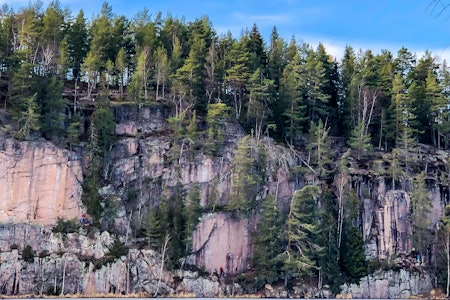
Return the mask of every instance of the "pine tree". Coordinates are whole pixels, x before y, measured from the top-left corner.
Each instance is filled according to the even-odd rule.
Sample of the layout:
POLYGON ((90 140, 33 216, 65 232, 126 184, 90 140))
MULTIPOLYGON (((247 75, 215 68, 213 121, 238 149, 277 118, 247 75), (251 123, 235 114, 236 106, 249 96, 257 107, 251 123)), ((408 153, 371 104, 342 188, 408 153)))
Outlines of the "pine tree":
POLYGON ((442 89, 438 82, 436 75, 434 74, 432 70, 428 70, 428 74, 426 80, 426 101, 431 103, 430 113, 432 133, 432 140, 433 144, 440 148, 441 146, 441 139, 442 133, 446 119, 445 118, 445 112, 447 109, 447 105, 446 100, 442 92, 442 89))
POLYGON ((67 38, 68 42, 69 52, 70 59, 69 60, 72 71, 72 75, 76 82, 80 79, 81 73, 81 67, 84 61, 86 55, 88 51, 88 34, 86 22, 83 10, 80 10, 74 22, 71 26, 68 32, 67 38))
POLYGON ((263 75, 260 69, 257 69, 251 76, 249 79, 248 89, 249 93, 249 99, 247 109, 247 120, 249 124, 254 130, 255 137, 258 141, 261 137, 263 132, 263 129, 266 125, 266 121, 270 113, 269 108, 272 100, 270 94, 270 90, 273 89, 273 81, 268 79, 263 78, 263 75))
POLYGON ((286 251, 278 257, 283 261, 283 268, 286 274, 294 277, 299 277, 306 274, 311 274, 320 268, 314 258, 324 250, 318 243, 318 239, 322 230, 319 225, 317 216, 318 212, 318 196, 320 193, 319 187, 307 185, 295 193, 291 201, 290 210, 286 222, 286 251))
POLYGON ((352 131, 352 133, 349 140, 349 144, 350 148, 354 150, 357 154, 357 159, 360 160, 360 159, 368 157, 368 155, 370 155, 372 148, 370 135, 366 132, 364 125, 360 118, 357 125, 352 131))
POLYGON ((311 122, 309 134, 309 145, 308 143, 309 161, 310 165, 315 169, 315 176, 320 179, 324 179, 328 177, 332 168, 331 161, 331 148, 330 141, 328 135, 330 128, 325 126, 320 119, 317 123, 311 122))
POLYGON ((231 92, 233 97, 233 106, 236 119, 238 120, 240 119, 245 101, 244 100, 244 92, 247 81, 249 77, 249 69, 247 65, 249 60, 249 54, 243 42, 233 41, 231 48, 228 53, 227 58, 228 64, 229 66, 226 70, 226 75, 225 79, 228 86, 228 88, 231 92))
POLYGON ((41 128, 40 119, 40 111, 38 103, 38 91, 36 87, 36 80, 33 73, 33 65, 27 63, 23 63, 18 70, 13 73, 11 81, 11 86, 9 90, 10 102, 11 102, 12 116, 15 123, 15 130, 14 135, 20 139, 29 139, 31 133, 37 131, 41 128))
POLYGON ((414 182, 413 189, 411 193, 411 219, 413 226, 413 243, 414 247, 419 253, 423 259, 425 258, 424 254, 427 252, 427 248, 431 241, 431 233, 428 228, 431 221, 428 217, 428 215, 431 211, 432 204, 426 185, 425 179, 425 175, 423 172, 415 177, 414 182))
POLYGON ((280 262, 277 258, 283 250, 281 246, 281 216, 277 204, 273 195, 269 194, 262 204, 261 218, 256 231, 255 236, 253 258, 254 267, 255 271, 255 275, 258 279, 259 285, 266 283, 270 284, 277 281, 280 276, 281 267, 280 262))
POLYGON ((326 70, 323 62, 317 59, 314 51, 310 50, 308 55, 306 59, 306 76, 308 89, 306 91, 306 95, 308 100, 309 116, 309 122, 317 122, 319 119, 323 121, 326 119, 330 111, 329 102, 330 96, 326 91, 327 80, 326 75, 326 70))
POLYGON ((56 76, 52 76, 50 79, 44 80, 43 85, 43 92, 39 99, 41 110, 40 122, 42 126, 41 130, 45 137, 50 138, 60 137, 64 135, 64 129, 65 113, 66 101, 62 98, 63 82, 57 80, 56 76))
POLYGON ((359 229, 352 225, 347 225, 343 237, 343 245, 341 250, 340 261, 343 270, 350 282, 354 282, 355 283, 359 282, 359 279, 367 274, 367 262, 365 256, 363 247, 364 243, 363 236, 359 229))
POLYGON ((201 198, 199 185, 196 183, 194 183, 191 188, 188 195, 186 205, 184 205, 183 215, 186 223, 184 237, 185 235, 186 253, 188 253, 191 251, 192 243, 192 235, 199 221, 202 214, 202 208, 200 204, 201 198))
POLYGON ((297 52, 293 59, 286 67, 283 72, 283 77, 281 78, 280 85, 281 100, 286 103, 286 108, 284 115, 286 118, 286 124, 287 126, 286 135, 292 145, 302 132, 303 131, 304 123, 307 119, 306 112, 306 103, 303 96, 304 96, 305 86, 303 79, 304 75, 304 67, 301 63, 300 54, 297 52))
POLYGON ((254 151, 251 138, 246 136, 239 141, 233 162, 232 185, 230 195, 230 202, 228 206, 229 210, 245 211, 253 207, 256 199, 257 187, 257 175, 254 170, 253 166, 255 158, 254 157, 254 151))
POLYGON ((159 249, 162 245, 162 234, 163 230, 160 218, 160 214, 159 209, 149 208, 145 217, 143 221, 144 228, 144 232, 148 242, 149 247, 155 249, 159 249))

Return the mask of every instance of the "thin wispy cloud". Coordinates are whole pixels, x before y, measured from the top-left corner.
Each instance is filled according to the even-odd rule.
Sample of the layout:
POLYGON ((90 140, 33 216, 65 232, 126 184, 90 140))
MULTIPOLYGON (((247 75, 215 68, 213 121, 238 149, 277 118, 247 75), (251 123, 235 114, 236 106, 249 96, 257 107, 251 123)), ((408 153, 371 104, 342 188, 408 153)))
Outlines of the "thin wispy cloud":
POLYGON ((272 23, 270 24, 285 23, 289 23, 291 20, 291 16, 287 14, 262 15, 254 15, 235 12, 234 14, 233 12, 233 17, 240 21, 251 22, 253 22, 263 24, 272 23))

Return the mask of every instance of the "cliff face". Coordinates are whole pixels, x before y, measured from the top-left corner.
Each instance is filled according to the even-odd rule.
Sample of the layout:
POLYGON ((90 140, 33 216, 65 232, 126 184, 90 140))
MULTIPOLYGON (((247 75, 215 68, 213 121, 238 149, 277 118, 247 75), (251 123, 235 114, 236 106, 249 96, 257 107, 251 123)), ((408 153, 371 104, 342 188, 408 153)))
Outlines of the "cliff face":
MULTIPOLYGON (((112 262, 102 263, 110 251, 111 246, 115 238, 108 233, 93 232, 89 233, 89 237, 84 234, 70 233, 65 235, 52 233, 47 227, 33 225, 19 224, 17 225, 6 225, 1 227, 0 279, 1 293, 9 295, 18 294, 61 294, 71 294, 80 293, 88 295, 103 293, 126 293, 167 294, 174 293, 176 286, 172 274, 161 269, 161 255, 151 250, 144 250, 130 249, 129 254, 121 257, 112 262), (31 245, 35 252, 35 257, 25 261, 23 254, 25 245, 31 245), (11 245, 18 247, 10 250, 11 245)), ((224 295, 218 283, 214 284, 211 280, 198 278, 197 274, 181 273, 181 277, 191 278, 191 280, 204 281, 202 291, 197 288, 196 292, 212 296, 224 295)), ((189 287, 184 290, 188 291, 189 287)))
POLYGON ((28 222, 49 225, 54 223, 58 217, 69 219, 78 217, 81 209, 81 188, 82 176, 80 160, 75 154, 58 148, 49 142, 19 142, 12 139, 2 139, 0 143, 0 185, 2 189, 0 196, 0 222, 4 223, 17 222, 28 222))
MULTIPOLYGON (((220 123, 223 141, 217 155, 212 156, 200 151, 191 151, 197 145, 180 144, 177 149, 167 121, 169 113, 165 107, 145 107, 138 113, 129 105, 115 107, 117 141, 114 145, 103 175, 110 184, 101 188, 100 193, 104 198, 117 200, 117 210, 114 216, 116 232, 133 241, 135 232, 128 227, 134 224, 142 224, 146 211, 158 205, 163 194, 167 195, 179 184, 188 191, 195 182, 199 186, 202 206, 209 206, 213 200, 216 206, 227 205, 230 192, 234 156, 238 142, 245 134, 236 124, 220 123)), ((156 290, 156 278, 160 277, 158 254, 139 250, 132 250, 129 257, 122 257, 113 263, 97 268, 93 262, 84 262, 83 257, 99 259, 105 256, 113 239, 107 233, 95 235, 92 240, 85 235, 69 234, 64 238, 53 235, 46 226, 1 225, 0 239, 2 278, 7 293, 21 293, 49 288, 54 277, 62 284, 62 272, 66 270, 64 292, 131 292, 144 291, 153 294, 156 290), (45 250, 49 253, 29 264, 20 259, 20 252, 27 244, 31 245, 37 255, 45 250), (17 245, 19 251, 11 250, 11 245, 17 245)), ((12 139, 1 139, 0 144, 0 186, 5 187, 0 195, 0 222, 5 224, 18 223, 53 225, 58 217, 66 219, 78 218, 85 210, 81 202, 81 185, 85 158, 57 147, 49 142, 19 142, 12 139)), ((359 202, 359 225, 363 232, 367 259, 383 260, 396 256, 410 256, 412 251, 411 190, 411 181, 406 180, 393 190, 386 176, 354 169, 349 174, 359 202)), ((251 235, 257 225, 258 215, 239 216, 226 212, 204 214, 193 235, 192 254, 188 261, 210 272, 222 269, 229 274, 239 273, 251 267, 252 240, 251 235)), ((267 174, 256 201, 263 199, 269 191, 275 195, 281 209, 287 211, 293 192, 304 184, 290 170, 300 164, 293 152, 275 144, 272 140, 265 138, 260 141, 267 156, 267 174)), ((199 296, 223 295, 227 289, 214 279, 200 283, 197 276, 186 273, 175 275, 183 278, 181 282, 174 282, 173 274, 165 273, 160 291, 171 292, 178 290, 194 291, 199 296), (201 292, 199 286, 209 286, 201 292)), ((431 227, 435 226, 443 213, 447 196, 439 186, 437 177, 427 180, 432 203, 429 216, 431 227)), ((433 161, 425 162, 432 171, 445 164, 445 157, 430 153, 433 161)), ((393 274, 389 282, 403 281, 406 275, 393 274)), ((359 294, 355 287, 348 286, 349 293, 359 294)))

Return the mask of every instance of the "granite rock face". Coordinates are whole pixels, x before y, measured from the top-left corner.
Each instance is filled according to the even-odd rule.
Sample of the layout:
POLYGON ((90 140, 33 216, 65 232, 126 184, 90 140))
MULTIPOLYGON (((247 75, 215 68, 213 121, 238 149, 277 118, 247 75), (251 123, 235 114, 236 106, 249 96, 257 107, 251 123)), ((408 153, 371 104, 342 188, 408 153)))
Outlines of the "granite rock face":
POLYGON ((81 210, 81 184, 82 180, 81 161, 79 157, 73 153, 63 150, 48 142, 19 142, 12 139, 2 139, 0 143, 0 184, 2 191, 0 195, 0 223, 23 222, 49 225, 54 223, 59 216, 66 219, 78 218, 81 210))
POLYGON ((341 295, 350 295, 354 298, 358 298, 387 299, 402 299, 411 298, 412 296, 428 294, 432 288, 431 278, 427 273, 411 272, 404 270, 397 271, 379 272, 368 276, 361 279, 359 284, 345 285, 341 287, 341 295))

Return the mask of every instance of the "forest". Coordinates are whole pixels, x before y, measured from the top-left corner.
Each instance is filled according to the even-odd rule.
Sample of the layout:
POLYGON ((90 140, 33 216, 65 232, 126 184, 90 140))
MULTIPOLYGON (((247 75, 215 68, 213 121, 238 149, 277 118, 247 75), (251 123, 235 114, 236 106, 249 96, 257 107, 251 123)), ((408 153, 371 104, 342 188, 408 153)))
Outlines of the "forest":
MULTIPOLYGON (((240 124, 248 135, 239 145, 235 157, 236 165, 229 205, 223 209, 235 212, 245 212, 257 208, 261 213, 261 220, 254 246, 254 264, 258 285, 312 275, 336 287, 344 281, 355 281, 381 265, 365 261, 362 234, 358 222, 358 206, 355 192, 350 188, 347 159, 350 155, 360 161, 369 161, 375 152, 392 154, 392 160, 388 171, 394 190, 399 177, 415 177, 412 191, 415 249, 424 257, 432 237, 422 214, 428 210, 424 173, 414 174, 406 153, 422 144, 448 151, 450 145, 450 70, 445 61, 438 61, 427 51, 420 57, 406 48, 400 48, 396 54, 384 49, 379 53, 347 47, 339 62, 320 44, 315 48, 305 42, 299 43, 294 35, 290 40, 282 39, 274 26, 268 42, 264 40, 256 25, 243 29, 241 36, 235 38, 231 33, 218 35, 207 16, 190 21, 143 8, 131 19, 114 13, 112 7, 105 1, 100 12, 88 21, 82 10, 75 15, 56 0, 46 7, 38 0, 17 11, 4 4, 0 11, 0 101, 8 120, 0 119, 0 128, 8 136, 21 140, 46 139, 74 151, 83 143, 93 152, 91 170, 83 186, 84 200, 95 222, 103 217, 97 190, 102 180, 100 175, 103 161, 114 142, 114 116, 110 107, 122 104, 131 104, 137 107, 163 105, 171 108, 170 127, 179 144, 204 136, 205 153, 217 155, 222 140, 218 123, 223 119, 240 124), (288 212, 280 212, 272 194, 261 203, 256 201, 264 170, 264 153, 255 143, 268 137, 290 148, 304 151, 303 168, 298 170, 310 183, 295 193, 288 212), (90 113, 89 126, 85 126, 86 110, 90 113)), ((177 259, 186 255, 188 238, 202 209, 192 201, 189 210, 167 202, 148 214, 144 234, 156 248, 168 241, 161 228, 170 227, 173 247, 169 253, 175 266, 177 259)), ((444 215, 443 226, 450 241, 450 223, 444 215)), ((187 198, 198 199, 197 191, 193 188, 187 198)))

